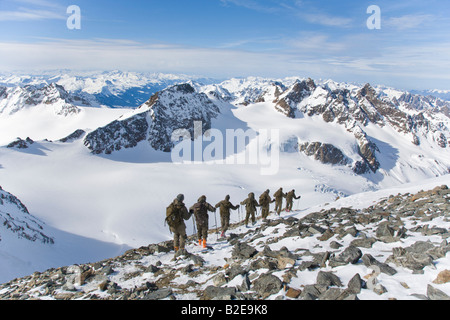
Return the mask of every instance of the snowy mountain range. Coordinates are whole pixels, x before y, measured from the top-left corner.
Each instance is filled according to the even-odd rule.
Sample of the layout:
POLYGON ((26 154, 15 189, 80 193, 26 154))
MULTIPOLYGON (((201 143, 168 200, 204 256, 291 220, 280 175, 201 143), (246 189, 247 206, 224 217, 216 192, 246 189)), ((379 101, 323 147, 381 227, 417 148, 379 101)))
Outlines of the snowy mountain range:
POLYGON ((124 250, 170 239, 170 234, 163 226, 165 209, 177 194, 184 193, 187 203, 192 204, 204 193, 214 205, 228 193, 235 202, 244 200, 249 192, 261 193, 269 187, 273 192, 281 186, 288 190, 293 188, 302 196, 299 211, 347 196, 399 186, 407 183, 418 184, 425 180, 447 175, 450 171, 449 122, 450 101, 369 84, 361 85, 314 80, 307 78, 266 79, 253 77, 220 81, 185 76, 112 72, 79 76, 61 72, 55 74, 32 76, 0 76, 0 184, 26 205, 32 217, 44 222, 54 243, 34 244, 34 252, 16 250, 18 242, 2 235, 12 230, 1 229, 0 255, 4 265, 13 266, 12 261, 20 261, 6 276, 31 274, 37 269, 103 259, 124 250), (200 144, 201 154, 221 144, 216 140, 207 139, 212 129, 222 133, 225 138, 227 130, 258 133, 255 137, 246 138, 244 146, 235 150, 233 155, 222 153, 217 147, 212 158, 244 155, 255 148, 279 152, 277 173, 269 176, 261 175, 262 163, 230 164, 204 160, 199 163, 173 163, 171 156, 178 143, 172 140, 172 134, 180 128, 189 134, 192 155, 200 144), (262 134, 263 130, 277 130, 280 144, 262 134), (200 132, 196 131, 196 123, 201 123, 200 132))
POLYGON ((170 85, 184 82, 195 79, 208 82, 212 80, 184 75, 179 75, 155 73, 142 73, 117 71, 76 73, 67 71, 61 71, 49 72, 45 74, 33 75, 26 74, 22 75, 12 74, 6 74, 0 75, 0 86, 9 87, 16 87, 33 86, 38 88, 47 86, 51 84, 56 84, 63 87, 72 94, 81 96, 88 101, 92 101, 96 104, 104 105, 110 107, 122 107, 135 108, 147 100, 152 95, 170 85))

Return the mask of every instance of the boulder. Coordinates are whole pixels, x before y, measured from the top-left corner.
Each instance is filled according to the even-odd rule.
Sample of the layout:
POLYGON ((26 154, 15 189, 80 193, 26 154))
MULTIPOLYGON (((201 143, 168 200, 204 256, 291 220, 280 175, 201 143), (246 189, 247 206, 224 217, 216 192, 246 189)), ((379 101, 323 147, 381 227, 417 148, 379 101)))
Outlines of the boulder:
POLYGON ((337 276, 331 272, 319 271, 318 276, 317 274, 316 284, 321 285, 323 285, 329 287, 331 286, 342 287, 343 285, 341 281, 338 276, 337 276))
POLYGON ((253 282, 253 290, 255 290, 258 294, 260 296, 264 299, 273 294, 275 294, 279 292, 282 288, 282 281, 277 277, 271 274, 263 274, 257 279, 253 282))

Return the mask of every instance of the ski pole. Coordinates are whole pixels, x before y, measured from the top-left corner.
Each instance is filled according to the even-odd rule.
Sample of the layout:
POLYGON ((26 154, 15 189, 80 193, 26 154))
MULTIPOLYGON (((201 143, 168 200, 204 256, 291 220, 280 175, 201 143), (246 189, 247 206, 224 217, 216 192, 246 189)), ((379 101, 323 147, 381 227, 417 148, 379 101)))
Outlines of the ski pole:
POLYGON ((216 227, 216 231, 217 241, 218 239, 218 232, 219 234, 218 229, 217 218, 216 211, 214 211, 215 219, 216 227))
POLYGON ((193 225, 194 235, 197 239, 196 240, 198 241, 198 236, 197 232, 196 227, 195 215, 193 214, 192 213, 193 221, 193 225))

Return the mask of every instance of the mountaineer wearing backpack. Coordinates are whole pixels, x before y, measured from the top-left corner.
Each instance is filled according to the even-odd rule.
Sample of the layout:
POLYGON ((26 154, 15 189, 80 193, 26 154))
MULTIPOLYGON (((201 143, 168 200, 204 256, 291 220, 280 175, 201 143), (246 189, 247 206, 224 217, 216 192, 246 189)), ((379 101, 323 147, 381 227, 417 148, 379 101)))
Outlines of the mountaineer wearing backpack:
POLYGON ((214 212, 217 210, 213 206, 206 201, 206 196, 203 195, 199 198, 197 203, 192 206, 189 210, 190 212, 194 212, 195 217, 197 225, 197 229, 199 245, 204 247, 202 248, 207 248, 206 244, 209 226, 209 218, 208 211, 214 212))
POLYGON ((249 221, 250 215, 252 219, 252 223, 255 224, 256 222, 255 216, 256 208, 257 207, 259 207, 258 202, 255 200, 254 193, 249 193, 248 198, 246 199, 239 204, 244 205, 245 205, 246 209, 245 227, 246 226, 247 227, 249 221))
POLYGON ((186 226, 184 220, 189 220, 192 214, 189 213, 184 203, 184 194, 179 194, 174 201, 166 208, 166 218, 165 220, 171 231, 174 235, 174 248, 176 253, 179 250, 185 250, 186 236, 186 226))
POLYGON ((286 211, 289 212, 292 210, 293 202, 294 199, 297 200, 301 198, 301 196, 297 197, 296 198, 295 191, 296 190, 291 190, 291 191, 287 193, 286 198, 286 211))
POLYGON ((225 232, 228 230, 230 221, 230 209, 235 210, 239 208, 239 205, 235 206, 229 201, 231 196, 227 195, 224 200, 221 201, 215 205, 215 208, 220 208, 220 213, 222 230, 221 237, 225 237, 225 232))
POLYGON ((281 188, 273 195, 275 199, 275 210, 277 213, 279 217, 282 209, 282 204, 283 198, 286 198, 286 194, 284 193, 282 188, 281 188))
POLYGON ((270 210, 270 203, 276 202, 274 201, 276 200, 272 200, 270 196, 270 190, 266 190, 259 198, 259 203, 262 209, 261 212, 263 221, 267 221, 267 218, 269 214, 270 210))

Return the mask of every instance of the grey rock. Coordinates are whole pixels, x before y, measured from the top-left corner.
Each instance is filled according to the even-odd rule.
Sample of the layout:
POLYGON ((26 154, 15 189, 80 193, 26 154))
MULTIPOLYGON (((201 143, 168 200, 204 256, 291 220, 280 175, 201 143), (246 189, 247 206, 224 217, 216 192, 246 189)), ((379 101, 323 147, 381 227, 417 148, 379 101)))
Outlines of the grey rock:
POLYGON ((251 258, 257 254, 258 252, 256 249, 246 243, 240 242, 233 247, 232 254, 232 258, 237 259, 247 259, 251 258))
POLYGON ((450 300, 450 296, 449 296, 441 290, 437 289, 430 285, 428 285, 427 288, 427 295, 430 301, 431 300, 450 300))
POLYGON ((362 253, 360 249, 354 246, 351 245, 348 247, 341 253, 337 256, 331 258, 329 264, 330 266, 334 267, 349 264, 349 263, 354 264, 358 263, 358 262, 362 256, 362 253))
POLYGON ((364 281, 361 278, 359 274, 355 274, 355 276, 349 281, 347 291, 350 293, 356 294, 360 293, 362 288, 365 287, 364 281))
POLYGON ((203 295, 203 297, 207 300, 219 299, 220 300, 228 300, 234 296, 235 296, 237 291, 235 287, 223 287, 209 286, 204 290, 203 295))
POLYGON ((343 300, 340 297, 344 295, 345 293, 346 292, 342 289, 333 287, 334 288, 329 288, 329 289, 319 296, 319 300, 343 300))
POLYGON ((393 268, 388 265, 388 264, 380 262, 374 258, 369 254, 365 254, 361 257, 363 262, 366 267, 370 267, 375 266, 379 268, 381 272, 392 276, 393 275, 397 273, 397 271, 393 268))
POLYGON ((330 248, 334 249, 338 249, 342 247, 342 246, 344 246, 339 243, 335 241, 332 241, 330 244, 330 248))
POLYGON ((281 290, 282 286, 282 281, 277 277, 271 274, 263 274, 257 279, 252 283, 252 287, 261 297, 266 298, 271 295, 277 293, 281 290))
POLYGON ((375 238, 370 237, 368 238, 359 238, 352 241, 351 244, 352 246, 366 248, 371 248, 373 244, 377 241, 375 238))
POLYGON ((376 237, 386 242, 387 242, 393 239, 395 234, 395 230, 390 226, 388 222, 381 222, 376 230, 376 237))
POLYGON ((333 286, 342 287, 343 285, 341 281, 338 276, 337 276, 331 272, 319 271, 318 276, 317 274, 316 284, 321 285, 327 286, 328 287, 333 286))
POLYGON ((321 291, 314 285, 306 285, 300 295, 299 298, 303 300, 316 300, 321 295, 321 291))
POLYGON ((319 142, 313 142, 311 143, 304 143, 299 146, 299 151, 303 152, 308 156, 314 156, 315 160, 317 160, 325 164, 341 165, 345 165, 351 161, 344 155, 342 151, 331 144, 326 144, 319 142))
POLYGON ((146 294, 142 299, 143 300, 159 300, 164 299, 173 294, 172 289, 168 288, 164 288, 146 294))

